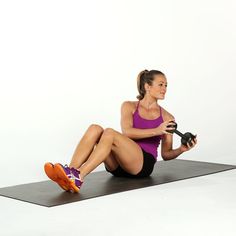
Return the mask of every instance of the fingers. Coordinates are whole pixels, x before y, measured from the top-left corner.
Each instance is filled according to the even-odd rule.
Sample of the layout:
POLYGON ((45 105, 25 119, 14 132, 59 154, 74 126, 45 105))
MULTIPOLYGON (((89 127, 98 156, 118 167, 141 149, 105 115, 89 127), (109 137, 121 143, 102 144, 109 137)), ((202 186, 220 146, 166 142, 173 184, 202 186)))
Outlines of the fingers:
POLYGON ((167 124, 171 122, 175 122, 175 120, 171 119, 168 120, 163 122, 164 123, 166 123, 167 124))
POLYGON ((194 139, 192 141, 193 145, 196 145, 197 141, 197 137, 196 139, 197 135, 198 134, 196 134, 194 139))
POLYGON ((172 131, 176 129, 175 127, 167 127, 167 126, 171 126, 172 125, 173 126, 175 123, 175 121, 171 119, 165 122, 166 124, 165 123, 166 127, 165 129, 167 130, 171 130, 172 131))
POLYGON ((174 134, 166 131, 163 131, 165 135, 166 134, 172 135, 174 134))
POLYGON ((174 124, 175 122, 176 121, 171 119, 165 122, 170 123, 174 124))
POLYGON ((191 146, 189 142, 187 142, 187 144, 188 149, 190 149, 194 147, 196 145, 197 141, 196 136, 195 138, 191 140, 191 144, 192 144, 191 146))
POLYGON ((175 128, 173 127, 166 127, 166 130, 175 130, 175 128))
POLYGON ((164 128, 163 132, 164 134, 168 134, 173 135, 173 132, 167 132, 169 131, 173 131, 176 129, 173 127, 166 127, 172 124, 172 125, 175 124, 171 122, 175 120, 171 119, 162 123, 165 123, 161 125, 163 125, 163 130, 164 128))
POLYGON ((188 141, 187 144, 188 149, 191 149, 191 147, 188 141))
POLYGON ((165 131, 169 131, 170 133, 173 133, 171 132, 170 131, 174 131, 176 129, 173 127, 165 127, 165 131))

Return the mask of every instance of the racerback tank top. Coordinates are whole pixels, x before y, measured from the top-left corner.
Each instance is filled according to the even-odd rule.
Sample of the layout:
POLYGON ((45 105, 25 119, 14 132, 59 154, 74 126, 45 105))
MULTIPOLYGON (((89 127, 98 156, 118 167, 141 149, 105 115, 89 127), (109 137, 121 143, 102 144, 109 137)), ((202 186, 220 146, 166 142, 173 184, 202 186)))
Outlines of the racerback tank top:
MULTIPOLYGON (((162 116, 162 110, 160 106, 160 115, 158 118, 151 120, 143 118, 139 115, 139 113, 138 109, 140 101, 139 101, 135 111, 133 114, 133 128, 145 129, 149 129, 158 127, 160 124, 164 122, 164 120, 162 116)), ((157 161, 158 152, 157 149, 160 143, 161 138, 162 140, 162 135, 158 135, 160 136, 147 137, 149 138, 135 139, 134 141, 145 151, 153 155, 157 161)))

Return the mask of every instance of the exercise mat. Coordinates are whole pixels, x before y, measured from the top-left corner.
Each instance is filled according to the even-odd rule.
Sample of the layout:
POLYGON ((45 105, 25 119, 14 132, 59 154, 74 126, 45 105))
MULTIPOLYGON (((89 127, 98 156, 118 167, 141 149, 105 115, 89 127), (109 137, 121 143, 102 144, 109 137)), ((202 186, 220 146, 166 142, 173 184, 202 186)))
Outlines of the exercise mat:
POLYGON ((168 161, 160 161, 156 162, 152 174, 148 177, 136 179, 121 177, 115 177, 106 171, 95 171, 86 176, 84 184, 83 184, 79 193, 75 193, 67 192, 62 189, 54 182, 50 180, 25 184, 1 188, 0 189, 0 196, 7 197, 31 203, 43 206, 50 207, 84 200, 97 197, 111 194, 130 190, 148 187, 180 180, 192 178, 229 170, 236 168, 236 166, 232 165, 214 163, 186 160, 175 159, 168 161))

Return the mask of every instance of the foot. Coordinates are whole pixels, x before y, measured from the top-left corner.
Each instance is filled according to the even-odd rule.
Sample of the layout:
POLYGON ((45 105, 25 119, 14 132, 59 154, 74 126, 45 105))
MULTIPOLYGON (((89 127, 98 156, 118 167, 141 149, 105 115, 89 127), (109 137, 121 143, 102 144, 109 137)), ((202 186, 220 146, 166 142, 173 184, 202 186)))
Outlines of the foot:
POLYGON ((54 169, 57 176, 62 180, 63 180, 66 185, 67 188, 73 192, 79 192, 80 189, 83 183, 83 181, 80 175, 80 171, 72 167, 73 168, 70 168, 66 165, 63 166, 62 164, 58 163, 56 165, 55 163, 54 169))
POLYGON ((49 178, 55 182, 63 189, 67 191, 71 190, 67 187, 67 186, 66 182, 62 179, 61 179, 58 177, 56 171, 55 173, 54 165, 52 163, 48 162, 49 163, 45 163, 44 168, 46 174, 49 178))

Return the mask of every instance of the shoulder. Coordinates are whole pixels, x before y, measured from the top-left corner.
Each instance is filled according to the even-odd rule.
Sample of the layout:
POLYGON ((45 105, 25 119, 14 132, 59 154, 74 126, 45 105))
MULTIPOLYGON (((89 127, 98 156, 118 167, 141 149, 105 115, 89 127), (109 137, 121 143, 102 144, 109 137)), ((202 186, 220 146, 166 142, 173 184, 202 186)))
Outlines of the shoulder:
POLYGON ((122 102, 121 106, 121 110, 126 111, 132 111, 132 113, 135 109, 138 102, 139 101, 126 101, 122 102))
POLYGON ((125 107, 128 108, 126 107, 133 109, 131 108, 135 108, 138 103, 137 101, 124 101, 123 103, 122 101, 121 107, 125 107))
POLYGON ((175 117, 169 112, 161 106, 162 110, 162 113, 164 121, 173 120, 175 120, 175 117))

